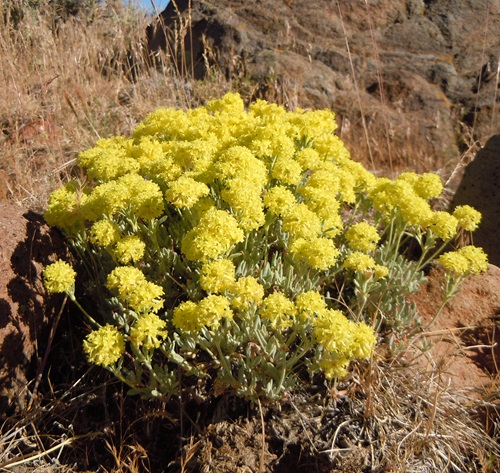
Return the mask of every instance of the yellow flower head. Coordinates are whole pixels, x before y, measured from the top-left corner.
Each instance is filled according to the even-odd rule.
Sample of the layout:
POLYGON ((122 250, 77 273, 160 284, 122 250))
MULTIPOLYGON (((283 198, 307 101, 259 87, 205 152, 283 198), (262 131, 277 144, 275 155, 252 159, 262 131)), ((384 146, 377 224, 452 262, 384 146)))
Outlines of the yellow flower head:
POLYGON ((217 177, 222 180, 228 180, 236 178, 246 180, 251 183, 254 187, 260 189, 265 186, 268 180, 268 172, 264 162, 255 157, 251 150, 242 146, 235 146, 226 150, 218 159, 215 165, 217 173, 217 177))
POLYGON ((188 260, 197 260, 203 262, 217 258, 227 252, 237 243, 243 241, 244 235, 235 218, 227 212, 213 208, 209 208, 201 217, 198 225, 189 231, 182 240, 181 245, 181 249, 188 260))
POLYGON ((164 209, 163 196, 159 186, 155 183, 147 180, 137 174, 127 174, 116 181, 120 191, 124 193, 128 193, 127 203, 130 207, 133 213, 139 218, 148 220, 159 217, 163 212, 164 209))
POLYGON ((373 226, 366 222, 361 222, 351 226, 346 232, 346 239, 350 248, 354 250, 365 252, 373 251, 376 247, 377 244, 380 239, 377 229, 373 226))
POLYGON ((427 226, 432 216, 432 210, 428 202, 416 193, 411 183, 404 179, 399 179, 395 181, 391 181, 385 178, 378 178, 370 194, 373 201, 374 208, 389 215, 390 215, 396 207, 403 219, 410 225, 418 225, 423 227, 427 226))
POLYGON ((458 226, 467 231, 472 231, 476 230, 480 222, 482 217, 481 213, 472 207, 468 205, 464 205, 456 207, 452 214, 458 221, 458 226))
POLYGON ((336 264, 339 255, 339 251, 335 246, 333 240, 326 238, 313 238, 307 239, 299 238, 291 243, 290 250, 298 260, 303 259, 313 268, 320 270, 326 270, 336 264))
POLYGON ((166 329, 166 322, 158 317, 156 314, 148 313, 141 316, 134 324, 131 330, 129 340, 134 344, 139 347, 143 346, 147 349, 151 349, 158 348, 161 344, 161 340, 167 337, 168 333, 166 329))
POLYGON ((338 354, 334 354, 326 352, 322 357, 319 362, 319 366, 324 373, 326 380, 339 379, 344 378, 347 374, 347 369, 349 365, 351 360, 344 356, 339 356, 338 354))
POLYGON ((265 223, 265 218, 260 187, 256 187, 252 182, 245 179, 237 178, 228 181, 228 187, 221 192, 221 196, 231 207, 241 228, 246 232, 259 228, 265 223))
POLYGON ((107 219, 102 219, 94 223, 91 228, 89 238, 91 242, 95 245, 102 247, 107 247, 112 245, 117 242, 120 238, 120 230, 117 224, 107 219))
POLYGON ((375 263, 374 259, 370 256, 361 252, 352 252, 346 256, 343 266, 344 268, 349 269, 360 272, 368 271, 375 268, 375 263))
POLYGON ((376 344, 377 340, 373 328, 363 323, 356 323, 353 330, 353 357, 359 359, 366 359, 370 357, 376 344))
POLYGON ((44 286, 48 293, 56 293, 69 292, 73 291, 75 282, 76 273, 68 263, 60 260, 53 263, 46 267, 43 272, 44 286))
POLYGON ((420 175, 418 179, 414 184, 414 189, 417 195, 425 199, 430 199, 439 197, 443 190, 443 186, 442 181, 439 175, 431 173, 425 173, 420 175))
POLYGON ((437 198, 442 193, 443 187, 441 178, 437 174, 431 173, 426 173, 419 175, 413 172, 405 172, 398 175, 397 181, 403 181, 409 183, 412 187, 415 193, 420 197, 427 200, 433 198, 437 198))
POLYGON ((209 295, 197 304, 191 301, 187 301, 182 303, 174 309, 174 314, 172 322, 175 327, 182 331, 191 332, 197 331, 206 326, 214 330, 218 328, 221 320, 224 319, 231 320, 234 314, 230 308, 230 302, 226 297, 217 295, 209 295))
POLYGON ((284 186, 272 186, 267 192, 264 198, 264 203, 270 212, 276 215, 281 215, 288 207, 296 202, 294 194, 284 186))
POLYGON ((114 364, 121 358, 125 351, 125 343, 123 334, 114 326, 107 324, 105 326, 89 333, 83 343, 83 347, 89 361, 94 364, 106 367, 114 364))
POLYGON ((103 182, 115 179, 126 174, 139 171, 139 163, 131 156, 132 140, 128 140, 122 137, 113 137, 106 139, 101 139, 97 141, 96 146, 85 151, 79 154, 77 162, 79 166, 86 169, 88 177, 103 182))
POLYGON ((115 260, 122 264, 136 263, 140 261, 143 257, 145 252, 146 245, 138 236, 134 235, 123 237, 123 238, 117 241, 112 251, 113 256, 115 260))
POLYGON ((59 228, 66 232, 70 232, 73 230, 83 228, 85 220, 82 207, 85 203, 87 199, 87 195, 82 192, 79 184, 75 181, 71 181, 62 187, 54 191, 49 197, 49 202, 44 214, 44 219, 50 226, 54 226, 59 228))
POLYGON ((210 191, 209 187, 205 184, 197 181, 189 177, 182 176, 178 179, 170 183, 170 186, 165 195, 168 201, 178 208, 191 208, 200 198, 208 195, 210 191))
POLYGON ((264 287, 252 276, 240 277, 231 288, 232 297, 231 304, 234 309, 245 310, 254 305, 260 305, 264 296, 264 287))
POLYGON ((304 169, 314 170, 320 167, 323 162, 318 152, 314 149, 309 147, 301 150, 297 151, 295 155, 295 159, 300 165, 304 169))
POLYGON ((293 159, 287 158, 282 158, 276 160, 272 169, 272 173, 271 174, 273 178, 278 180, 281 184, 295 185, 299 184, 302 178, 302 169, 299 163, 293 159))
POLYGON ((303 203, 297 203, 299 204, 294 204, 285 209, 283 216, 283 230, 289 233, 292 239, 303 238, 305 239, 317 237, 321 230, 321 219, 303 203))
POLYGON ((433 213, 429 223, 429 229, 432 230, 433 234, 444 241, 449 240, 455 236, 457 232, 458 224, 458 220, 452 215, 447 212, 443 211, 438 211, 433 213))
POLYGON ((470 245, 460 248, 458 251, 459 254, 467 259, 469 263, 469 272, 472 274, 479 274, 487 271, 488 267, 488 258, 486 254, 483 250, 484 249, 470 245))
POLYGON ((217 294, 229 290, 233 285, 235 281, 235 266, 229 259, 220 259, 205 263, 202 267, 200 277, 200 286, 206 291, 217 294))
POLYGON ((144 274, 137 268, 130 266, 122 266, 114 269, 108 276, 106 286, 108 289, 116 291, 121 300, 128 304, 136 313, 157 312, 163 307, 163 288, 146 280, 144 274))
POLYGON ((271 294, 263 300, 263 303, 260 309, 260 315, 265 320, 269 320, 272 328, 279 330, 284 330, 292 326, 294 322, 294 318, 296 314, 295 304, 284 295, 276 292, 271 294))
POLYGON ((325 350, 339 355, 352 357, 354 334, 354 323, 348 320, 342 312, 338 310, 330 309, 322 312, 316 319, 314 325, 314 335, 318 343, 323 346, 325 350))
POLYGON ((459 276, 466 276, 470 274, 479 274, 486 271, 488 268, 488 260, 487 256, 482 249, 474 246, 465 246, 456 251, 448 252, 443 254, 438 258, 438 262, 447 270, 459 276))
POLYGON ((304 293, 299 294, 296 298, 295 303, 297 311, 299 317, 312 320, 320 314, 322 314, 327 308, 325 301, 323 297, 319 292, 313 291, 309 291, 304 293))
POLYGON ((186 301, 179 304, 174 310, 172 321, 173 325, 178 329, 184 332, 191 332, 199 330, 203 325, 199 323, 198 316, 197 304, 191 301, 186 301))

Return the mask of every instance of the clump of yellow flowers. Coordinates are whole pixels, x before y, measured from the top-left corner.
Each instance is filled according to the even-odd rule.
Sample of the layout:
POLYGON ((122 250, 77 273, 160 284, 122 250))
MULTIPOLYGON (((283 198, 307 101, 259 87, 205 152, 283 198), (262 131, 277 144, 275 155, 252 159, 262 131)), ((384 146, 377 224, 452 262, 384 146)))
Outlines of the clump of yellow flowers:
MULTIPOLYGON (((191 383, 191 387, 212 395, 231 392, 248 399, 279 399, 303 376, 322 375, 328 380, 345 377, 353 360, 370 358, 376 342, 376 332, 387 327, 396 330, 407 327, 416 314, 406 299, 424 279, 422 271, 461 230, 475 230, 481 214, 464 205, 451 214, 432 210, 429 200, 441 194, 442 186, 438 175, 405 173, 394 180, 378 178, 350 158, 342 142, 334 133, 336 126, 332 111, 291 111, 259 99, 246 110, 239 95, 230 93, 193 110, 158 109, 135 128, 130 138, 120 137, 99 140, 96 146, 80 154, 77 163, 88 175, 84 183, 73 181, 52 193, 44 216, 48 223, 64 231, 82 260, 86 309, 94 328, 82 345, 90 362, 105 367, 130 387, 130 393, 150 397, 167 397, 191 383)), ((439 262, 457 279, 485 270, 487 259, 480 248, 468 247, 440 256, 439 262)), ((74 271, 66 262, 56 262, 44 270, 45 284, 49 292, 66 292, 75 302, 74 271)))

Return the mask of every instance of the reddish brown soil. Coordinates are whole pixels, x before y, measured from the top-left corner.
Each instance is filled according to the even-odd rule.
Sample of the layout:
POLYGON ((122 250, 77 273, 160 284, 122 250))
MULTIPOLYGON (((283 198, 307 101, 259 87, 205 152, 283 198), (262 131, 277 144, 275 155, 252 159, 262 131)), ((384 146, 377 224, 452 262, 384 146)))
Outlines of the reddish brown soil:
POLYGON ((42 354, 51 323, 54 319, 57 308, 56 304, 62 302, 57 298, 47 299, 41 281, 41 272, 44 266, 65 255, 66 251, 61 236, 54 230, 45 225, 41 216, 32 212, 26 212, 15 204, 8 201, 0 201, 0 361, 0 411, 7 409, 14 403, 21 402, 26 397, 24 392, 27 380, 31 377, 27 373, 32 367, 32 360, 42 354))
POLYGON ((500 377, 500 268, 490 265, 488 271, 481 275, 471 277, 462 283, 460 291, 445 307, 436 319, 435 315, 439 308, 442 291, 440 285, 444 275, 437 270, 431 271, 428 281, 422 288, 415 299, 424 325, 424 331, 415 343, 431 342, 431 348, 419 356, 419 361, 428 369, 436 370, 442 382, 458 390, 462 390, 474 397, 480 396, 482 392, 494 388, 500 377))

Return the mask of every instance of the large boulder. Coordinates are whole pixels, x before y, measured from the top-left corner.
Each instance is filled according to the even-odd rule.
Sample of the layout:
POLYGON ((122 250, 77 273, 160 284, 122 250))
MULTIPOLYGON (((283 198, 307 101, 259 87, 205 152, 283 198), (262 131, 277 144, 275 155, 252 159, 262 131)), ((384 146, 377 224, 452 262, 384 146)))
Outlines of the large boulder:
POLYGON ((500 132, 500 125, 493 115, 498 105, 498 52, 500 45, 500 26, 499 3, 488 0, 338 0, 316 0, 313 5, 307 0, 270 0, 249 2, 245 0, 173 0, 148 29, 149 51, 165 50, 177 63, 179 71, 203 78, 207 72, 207 66, 216 67, 232 80, 248 86, 250 98, 261 96, 282 102, 291 107, 332 108, 338 115, 342 134, 353 154, 359 156, 372 156, 372 164, 386 169, 393 161, 418 171, 434 169, 456 162, 465 145, 456 138, 463 127, 483 144, 490 135, 500 132))
POLYGON ((500 267, 500 139, 500 135, 494 135, 486 144, 469 164, 463 168, 458 184, 450 205, 451 210, 460 205, 471 205, 482 213, 482 219, 478 228, 473 234, 473 243, 486 251, 492 264, 500 267))

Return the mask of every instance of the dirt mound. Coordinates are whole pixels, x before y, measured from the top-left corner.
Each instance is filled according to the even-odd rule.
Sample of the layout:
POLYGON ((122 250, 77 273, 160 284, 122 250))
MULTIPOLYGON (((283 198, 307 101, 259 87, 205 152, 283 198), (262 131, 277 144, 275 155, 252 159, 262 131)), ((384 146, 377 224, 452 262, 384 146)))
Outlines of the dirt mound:
POLYGON ((16 401, 23 405, 26 395, 26 382, 34 378, 35 371, 33 365, 34 357, 42 357, 51 325, 61 304, 62 299, 57 297, 48 298, 44 290, 40 275, 45 265, 68 254, 62 238, 56 230, 47 226, 40 215, 30 212, 25 212, 16 205, 8 201, 0 202, 0 231, 2 235, 0 239, 0 358, 2 362, 0 369, 0 412, 15 407, 16 401))
POLYGON ((443 273, 435 269, 430 273, 428 281, 421 289, 415 298, 419 313, 422 318, 423 332, 413 343, 430 344, 430 349, 419 356, 418 361, 429 370, 439 375, 442 383, 451 385, 454 389, 463 391, 472 397, 482 397, 486 392, 499 389, 498 380, 500 372, 500 268, 490 265, 486 273, 468 278, 460 287, 460 292, 447 304, 439 315, 435 317, 440 305, 440 298, 442 293, 441 284, 444 280, 443 273))

